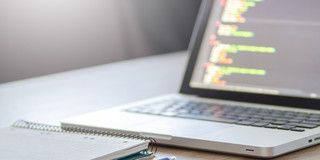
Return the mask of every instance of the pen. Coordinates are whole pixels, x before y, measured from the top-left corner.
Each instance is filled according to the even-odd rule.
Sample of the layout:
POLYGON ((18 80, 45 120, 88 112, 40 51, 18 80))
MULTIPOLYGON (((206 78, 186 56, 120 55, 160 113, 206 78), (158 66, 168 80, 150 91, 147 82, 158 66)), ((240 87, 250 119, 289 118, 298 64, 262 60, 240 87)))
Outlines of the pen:
POLYGON ((175 157, 167 157, 163 158, 158 159, 160 160, 175 160, 177 158, 175 157))

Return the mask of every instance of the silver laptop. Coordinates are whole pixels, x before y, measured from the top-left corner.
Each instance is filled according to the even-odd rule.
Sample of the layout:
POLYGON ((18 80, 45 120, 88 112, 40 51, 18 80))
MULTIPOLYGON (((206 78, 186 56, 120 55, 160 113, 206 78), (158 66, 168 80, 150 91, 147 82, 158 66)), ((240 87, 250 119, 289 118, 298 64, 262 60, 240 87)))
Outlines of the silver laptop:
POLYGON ((180 93, 163 96, 65 119, 61 121, 62 125, 74 125, 92 128, 96 128, 154 137, 158 143, 177 146, 258 157, 272 157, 320 143, 320 83, 319 64, 320 20, 319 1, 313 0, 298 1, 286 0, 279 1, 267 0, 203 0, 190 44, 190 59, 181 88, 180 93))

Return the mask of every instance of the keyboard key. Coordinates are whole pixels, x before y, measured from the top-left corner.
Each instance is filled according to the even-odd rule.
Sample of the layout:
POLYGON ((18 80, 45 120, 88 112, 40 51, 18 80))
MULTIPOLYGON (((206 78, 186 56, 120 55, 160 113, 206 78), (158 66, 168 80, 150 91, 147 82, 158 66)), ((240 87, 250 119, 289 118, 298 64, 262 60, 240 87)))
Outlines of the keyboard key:
POLYGON ((280 114, 273 114, 269 115, 272 117, 279 118, 283 116, 280 114))
POLYGON ((290 119, 292 120, 288 120, 288 122, 297 123, 302 122, 302 120, 298 119, 290 119))
POLYGON ((277 121, 283 121, 287 122, 288 120, 289 119, 281 118, 276 118, 277 121))
POLYGON ((275 121, 270 123, 277 125, 282 125, 287 124, 287 122, 281 121, 275 121))
POLYGON ((295 115, 302 117, 309 117, 309 114, 305 113, 298 113, 295 115))
POLYGON ((268 125, 263 126, 266 128, 277 128, 278 126, 270 124, 268 125))
POLYGON ((249 121, 238 121, 240 122, 236 122, 236 124, 245 125, 250 125, 254 123, 255 122, 249 121))
POLYGON ((311 114, 310 117, 317 118, 319 118, 320 120, 320 114, 311 114))
POLYGON ((259 109, 260 111, 260 113, 271 113, 272 111, 268 109, 259 109))
POLYGON ((224 118, 229 119, 237 119, 238 117, 237 116, 233 116, 227 115, 229 116, 224 116, 224 118))
POLYGON ((309 121, 320 121, 320 119, 318 118, 310 118, 305 120, 309 121))
POLYGON ((264 116, 263 119, 268 120, 276 120, 276 117, 274 117, 264 116))
POLYGON ((294 115, 283 115, 282 118, 289 119, 295 118, 294 117, 294 115))
POLYGON ((290 130, 291 128, 295 128, 295 126, 285 125, 281 126, 279 126, 278 129, 286 130, 290 130))
POLYGON ((299 117, 295 117, 295 119, 304 120, 308 119, 308 117, 303 117, 297 116, 299 117))
POLYGON ((235 117, 235 119, 242 120, 246 120, 250 118, 248 117, 235 117))
POLYGON ((274 122, 274 120, 262 120, 261 122, 269 123, 274 122))
POLYGON ((320 122, 308 121, 303 121, 303 123, 310 124, 318 125, 319 127, 320 123, 320 122))
POLYGON ((299 123, 288 123, 288 125, 297 126, 295 127, 309 128, 314 128, 318 126, 318 125, 311 124, 299 123))
POLYGON ((266 125, 268 125, 268 123, 262 122, 258 122, 251 124, 251 126, 262 127, 266 125))
POLYGON ((263 116, 261 115, 250 115, 251 118, 263 119, 263 116))
POLYGON ((253 118, 249 119, 246 120, 248 121, 257 122, 261 121, 261 119, 253 118))
POLYGON ((305 131, 305 129, 299 128, 291 128, 290 130, 292 131, 296 131, 301 132, 305 131))
POLYGON ((251 117, 251 115, 250 114, 242 113, 244 114, 240 114, 237 116, 242 117, 251 117))

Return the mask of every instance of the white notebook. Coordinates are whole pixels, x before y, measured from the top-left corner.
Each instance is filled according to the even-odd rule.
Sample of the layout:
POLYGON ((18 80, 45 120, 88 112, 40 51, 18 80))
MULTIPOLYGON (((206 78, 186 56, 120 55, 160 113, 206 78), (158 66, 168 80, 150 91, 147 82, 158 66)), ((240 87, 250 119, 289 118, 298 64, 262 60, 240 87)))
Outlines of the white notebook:
POLYGON ((76 127, 61 128, 57 126, 46 125, 37 123, 33 123, 25 121, 18 121, 13 126, 1 129, 0 130, 0 159, 4 159, 8 160, 13 159, 22 160, 57 160, 61 159, 66 160, 77 160, 100 159, 118 159, 137 154, 140 155, 147 155, 152 152, 148 152, 148 146, 150 141, 149 138, 132 135, 128 135, 117 133, 103 131, 83 129, 76 127))

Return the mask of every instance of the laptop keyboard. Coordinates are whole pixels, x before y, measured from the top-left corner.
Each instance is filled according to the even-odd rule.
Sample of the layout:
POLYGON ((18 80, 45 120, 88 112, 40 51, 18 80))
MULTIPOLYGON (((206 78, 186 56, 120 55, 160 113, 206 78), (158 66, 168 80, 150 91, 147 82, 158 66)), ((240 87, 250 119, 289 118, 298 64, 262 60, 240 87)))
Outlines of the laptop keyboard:
POLYGON ((238 106, 234 106, 217 104, 198 102, 191 101, 173 100, 168 100, 126 109, 125 111, 131 112, 148 114, 165 116, 185 118, 195 119, 227 123, 257 127, 262 127, 274 129, 288 130, 293 131, 302 132, 307 129, 311 129, 320 126, 320 114, 312 114, 297 112, 274 110, 267 109, 253 108, 238 106))

